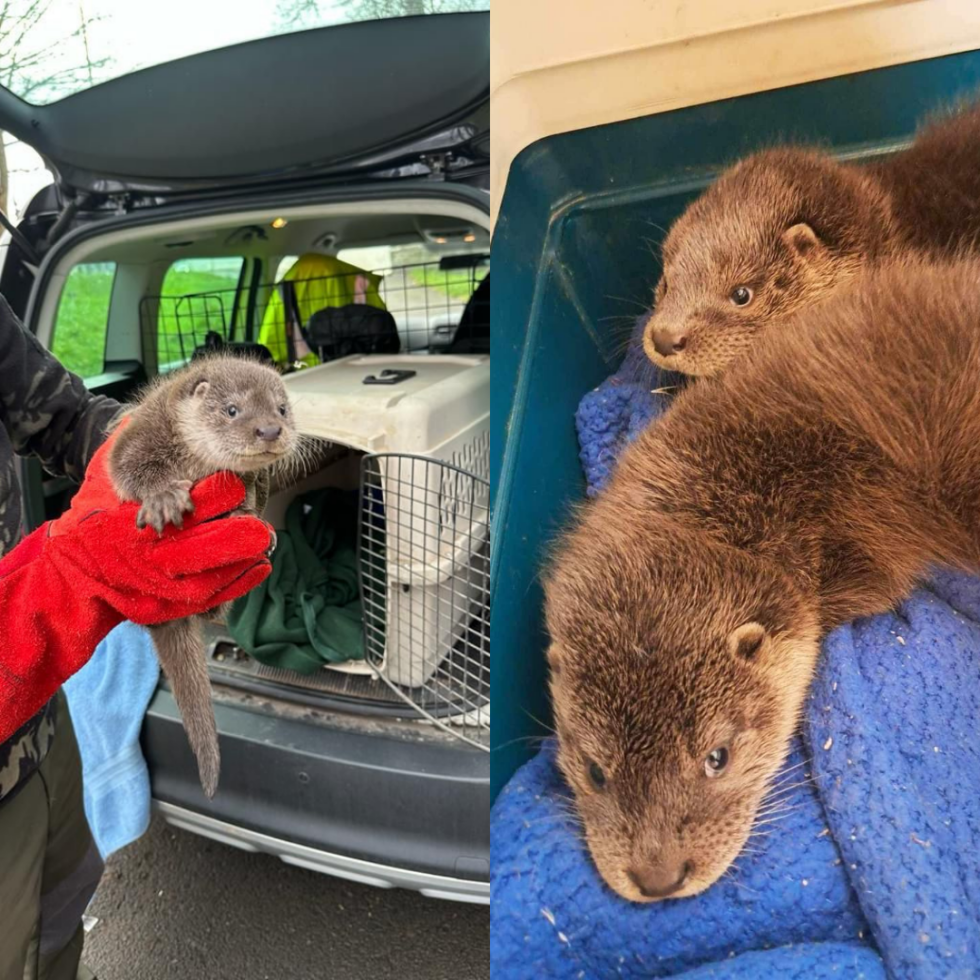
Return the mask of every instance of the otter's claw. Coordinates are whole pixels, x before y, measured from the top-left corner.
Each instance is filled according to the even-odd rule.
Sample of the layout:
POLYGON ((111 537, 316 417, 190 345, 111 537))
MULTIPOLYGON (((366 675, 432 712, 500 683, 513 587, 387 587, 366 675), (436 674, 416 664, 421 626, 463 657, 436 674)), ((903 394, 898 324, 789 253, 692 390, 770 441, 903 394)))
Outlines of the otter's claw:
POLYGON ((137 516, 137 527, 141 529, 147 526, 153 527, 157 534, 162 534, 164 528, 168 523, 179 529, 183 526, 183 515, 194 510, 189 491, 192 485, 191 481, 180 481, 166 490, 147 496, 143 501, 137 516))

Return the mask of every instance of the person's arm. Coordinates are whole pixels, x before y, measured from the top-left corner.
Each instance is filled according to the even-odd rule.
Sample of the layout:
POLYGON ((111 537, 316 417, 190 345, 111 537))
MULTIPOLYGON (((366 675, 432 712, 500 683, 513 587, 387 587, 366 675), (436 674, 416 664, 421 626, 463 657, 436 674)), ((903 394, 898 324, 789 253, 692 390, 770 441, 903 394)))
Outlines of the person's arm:
POLYGON ((16 454, 36 456, 50 473, 81 481, 90 460, 104 440, 107 426, 121 407, 113 399, 91 394, 81 379, 62 366, 19 321, 5 300, 0 296, 0 422, 8 432, 16 454))

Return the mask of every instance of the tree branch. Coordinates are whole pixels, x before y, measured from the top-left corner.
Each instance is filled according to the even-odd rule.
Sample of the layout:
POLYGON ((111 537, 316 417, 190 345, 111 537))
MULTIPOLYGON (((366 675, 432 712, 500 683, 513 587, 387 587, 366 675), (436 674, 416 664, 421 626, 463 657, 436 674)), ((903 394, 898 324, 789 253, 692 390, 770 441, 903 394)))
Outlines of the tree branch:
POLYGON ((108 57, 90 58, 87 46, 88 32, 93 25, 106 19, 102 15, 85 16, 81 9, 77 26, 62 33, 51 43, 39 46, 37 40, 37 28, 52 11, 52 0, 0 0, 0 79, 5 86, 24 98, 43 92, 55 98, 77 89, 80 83, 93 84, 112 60, 108 57), (78 48, 78 60, 53 70, 52 63, 62 62, 62 53, 72 44, 78 48))

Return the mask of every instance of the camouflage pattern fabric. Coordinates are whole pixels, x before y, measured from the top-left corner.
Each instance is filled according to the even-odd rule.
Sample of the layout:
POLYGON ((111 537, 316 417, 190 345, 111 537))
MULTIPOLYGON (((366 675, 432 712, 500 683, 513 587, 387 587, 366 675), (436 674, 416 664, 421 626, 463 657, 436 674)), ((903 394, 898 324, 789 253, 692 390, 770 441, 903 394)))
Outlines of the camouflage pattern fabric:
MULTIPOLYGON (((105 429, 121 406, 111 399, 91 395, 80 378, 66 370, 20 323, 6 302, 0 296, 0 556, 14 547, 23 532, 20 490, 15 469, 15 455, 37 457, 48 472, 81 481, 89 461, 105 438, 105 429)), ((55 713, 50 705, 0 746, 0 807, 40 765, 54 739, 55 713)))
POLYGON ((12 798, 28 777, 35 772, 48 753, 54 738, 56 715, 54 699, 41 712, 29 721, 5 743, 0 748, 0 801, 12 798))
POLYGON ((0 910, 0 980, 73 980, 92 975, 80 965, 84 936, 81 917, 95 891, 104 866, 89 829, 83 807, 81 763, 64 695, 60 692, 53 700, 52 713, 57 716, 58 736, 40 767, 18 792, 0 807, 0 910))

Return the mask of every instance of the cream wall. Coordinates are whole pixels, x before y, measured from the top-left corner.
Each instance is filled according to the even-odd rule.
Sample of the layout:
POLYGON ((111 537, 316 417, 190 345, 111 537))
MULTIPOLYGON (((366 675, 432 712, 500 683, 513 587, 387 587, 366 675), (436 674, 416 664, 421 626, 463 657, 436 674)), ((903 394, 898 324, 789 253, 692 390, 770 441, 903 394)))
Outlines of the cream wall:
POLYGON ((496 219, 511 162, 520 151, 541 137, 743 94, 980 47, 980 0, 642 0, 491 0, 492 219, 496 219))

